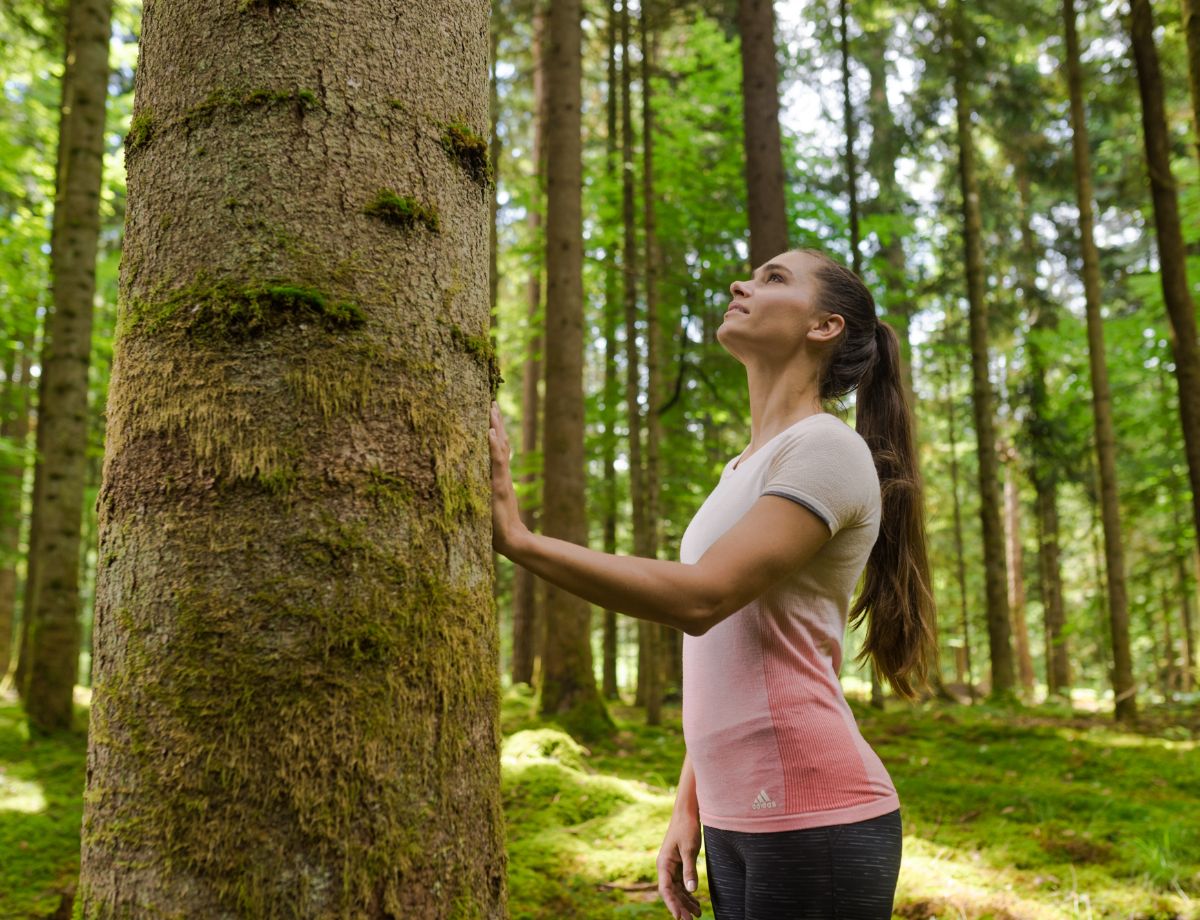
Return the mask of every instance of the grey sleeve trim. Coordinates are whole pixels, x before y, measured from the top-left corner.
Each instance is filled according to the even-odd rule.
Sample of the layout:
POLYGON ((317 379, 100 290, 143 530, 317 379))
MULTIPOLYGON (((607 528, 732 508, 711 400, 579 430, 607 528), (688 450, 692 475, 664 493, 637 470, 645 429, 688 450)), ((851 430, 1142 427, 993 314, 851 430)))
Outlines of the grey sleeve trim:
POLYGON ((832 532, 834 526, 825 513, 810 502, 783 491, 775 490, 769 490, 762 493, 764 495, 771 495, 785 498, 810 510, 820 518, 832 532))

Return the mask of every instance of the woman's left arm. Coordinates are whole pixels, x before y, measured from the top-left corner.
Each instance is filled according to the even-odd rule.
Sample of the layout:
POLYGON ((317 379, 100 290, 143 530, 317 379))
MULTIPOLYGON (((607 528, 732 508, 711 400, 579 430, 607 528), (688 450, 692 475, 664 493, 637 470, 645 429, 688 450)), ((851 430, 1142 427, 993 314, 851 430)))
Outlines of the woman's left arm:
POLYGON ((492 465, 493 543, 495 550, 551 583, 594 604, 641 619, 665 624, 698 636, 761 595, 814 556, 831 535, 827 526, 814 512, 781 496, 763 496, 693 564, 603 553, 559 539, 530 532, 520 520, 509 468, 510 447, 497 406, 493 404, 489 437, 492 465))

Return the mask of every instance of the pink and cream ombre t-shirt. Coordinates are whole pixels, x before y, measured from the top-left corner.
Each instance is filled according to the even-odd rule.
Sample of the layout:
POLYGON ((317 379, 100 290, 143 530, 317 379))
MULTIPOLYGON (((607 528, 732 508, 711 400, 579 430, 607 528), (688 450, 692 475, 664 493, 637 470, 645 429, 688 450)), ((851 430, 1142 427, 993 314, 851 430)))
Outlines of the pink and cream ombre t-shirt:
POLYGON ((695 772, 701 823, 715 828, 751 832, 781 831, 855 822, 880 816, 900 807, 896 790, 881 760, 861 736, 838 679, 850 599, 879 532, 881 509, 879 481, 868 445, 858 433, 835 415, 821 412, 796 422, 748 456, 727 462, 719 482, 689 524, 680 544, 680 561, 691 565, 763 495, 778 495, 808 507, 829 526, 832 536, 811 560, 776 586, 699 637, 683 636, 683 724, 686 744, 695 772))

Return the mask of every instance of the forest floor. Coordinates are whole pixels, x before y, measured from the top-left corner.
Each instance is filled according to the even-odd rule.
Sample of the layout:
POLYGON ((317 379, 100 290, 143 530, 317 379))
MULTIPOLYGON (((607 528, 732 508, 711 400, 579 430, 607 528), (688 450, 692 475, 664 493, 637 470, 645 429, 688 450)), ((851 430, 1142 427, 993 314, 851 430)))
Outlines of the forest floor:
MULTIPOLYGON (((850 699, 863 734, 881 756, 899 790, 905 837, 895 916, 907 920, 1047 920, 1118 918, 1200 920, 1200 710, 1148 710, 1138 731, 1116 730, 1105 716, 1049 705, 1013 708, 927 704, 916 708, 892 701, 882 713, 850 699)), ((647 729, 637 708, 612 706, 618 730, 611 739, 585 748, 535 715, 533 696, 518 689, 506 692, 503 707, 503 783, 509 852, 509 903, 512 920, 667 918, 654 884, 654 861, 669 818, 683 750, 678 707, 666 707, 663 727, 647 729)), ((0 698, 0 919, 54 918, 76 884, 86 746, 84 735, 30 742, 16 702, 0 698)), ((705 916, 711 917, 702 853, 698 865, 705 916)))

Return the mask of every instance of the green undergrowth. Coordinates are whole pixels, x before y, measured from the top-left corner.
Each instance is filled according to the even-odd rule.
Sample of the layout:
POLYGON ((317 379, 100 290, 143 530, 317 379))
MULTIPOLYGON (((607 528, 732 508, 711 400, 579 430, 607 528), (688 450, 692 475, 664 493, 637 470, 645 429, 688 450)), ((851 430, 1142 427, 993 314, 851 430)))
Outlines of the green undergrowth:
MULTIPOLYGON (((1108 718, 1047 706, 910 707, 891 701, 883 713, 851 701, 863 734, 882 758, 899 790, 906 841, 894 917, 912 920, 1064 920, 1068 918, 1134 918, 1138 920, 1196 920, 1200 907, 1200 715, 1195 712, 1153 718, 1137 731, 1115 729, 1108 718)), ((655 858, 667 825, 684 750, 677 706, 665 706, 662 728, 646 728, 640 710, 610 702, 616 733, 585 746, 536 714, 536 698, 517 687, 504 695, 502 777, 509 860, 509 914, 512 920, 666 918, 655 888, 655 858)), ((30 742, 16 702, 0 698, 0 918, 50 917, 75 885, 85 752, 83 735, 30 742)), ((702 853, 698 865, 705 917, 712 917, 702 853)))
MULTIPOLYGON (((0 695, 0 919, 14 920, 51 917, 75 891, 79 869, 79 836, 82 813, 82 794, 85 778, 86 738, 82 728, 64 736, 31 740, 19 705, 9 695, 0 695)), ((86 716, 77 710, 77 725, 86 724, 86 716)))

